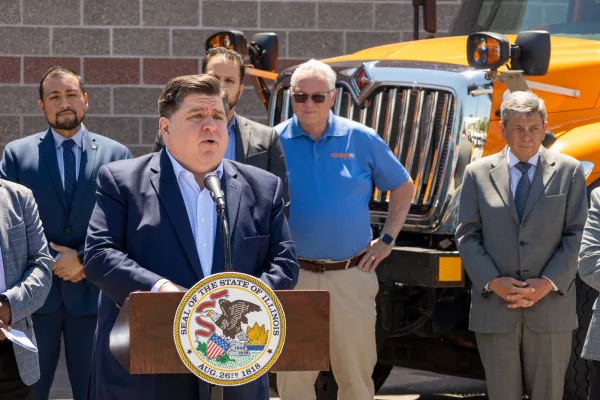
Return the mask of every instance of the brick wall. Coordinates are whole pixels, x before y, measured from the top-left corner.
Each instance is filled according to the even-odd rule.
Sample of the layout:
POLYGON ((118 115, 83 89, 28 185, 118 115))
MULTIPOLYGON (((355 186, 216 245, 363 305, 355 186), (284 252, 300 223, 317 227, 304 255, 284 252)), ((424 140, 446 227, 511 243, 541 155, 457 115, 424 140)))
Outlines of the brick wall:
MULTIPOLYGON (((162 85, 174 76, 199 72, 205 38, 217 30, 240 29, 250 38, 256 32, 273 31, 279 35, 281 68, 311 57, 321 58, 353 52, 368 47, 412 39, 412 0, 389 1, 331 0, 300 1, 154 0, 0 0, 0 132, 0 149, 11 140, 47 129, 47 125, 37 106, 39 80, 45 69, 58 64, 70 67, 82 74, 88 88, 90 107, 85 122, 89 129, 124 143, 137 155, 148 153, 157 130, 156 101, 162 85)), ((240 114, 265 122, 266 116, 250 85, 237 107, 240 114)), ((461 0, 438 1, 438 28, 443 36, 461 0)))

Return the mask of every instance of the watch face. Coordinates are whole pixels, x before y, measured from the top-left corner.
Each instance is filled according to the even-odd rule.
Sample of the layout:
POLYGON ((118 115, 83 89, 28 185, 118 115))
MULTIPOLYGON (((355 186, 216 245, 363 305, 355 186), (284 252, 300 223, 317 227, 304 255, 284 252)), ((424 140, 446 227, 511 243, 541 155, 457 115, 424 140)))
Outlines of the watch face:
POLYGON ((394 241, 392 237, 390 235, 386 234, 385 234, 380 237, 383 242, 389 245, 392 245, 394 241))

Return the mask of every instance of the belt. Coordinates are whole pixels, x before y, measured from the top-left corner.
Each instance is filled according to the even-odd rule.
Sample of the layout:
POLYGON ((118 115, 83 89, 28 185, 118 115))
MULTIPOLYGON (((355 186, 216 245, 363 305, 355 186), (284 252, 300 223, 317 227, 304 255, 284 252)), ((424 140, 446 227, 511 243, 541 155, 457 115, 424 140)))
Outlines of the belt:
POLYGON ((342 270, 354 267, 358 265, 363 254, 362 252, 346 261, 334 262, 328 262, 317 260, 298 259, 299 264, 302 269, 317 273, 324 273, 328 271, 342 270))

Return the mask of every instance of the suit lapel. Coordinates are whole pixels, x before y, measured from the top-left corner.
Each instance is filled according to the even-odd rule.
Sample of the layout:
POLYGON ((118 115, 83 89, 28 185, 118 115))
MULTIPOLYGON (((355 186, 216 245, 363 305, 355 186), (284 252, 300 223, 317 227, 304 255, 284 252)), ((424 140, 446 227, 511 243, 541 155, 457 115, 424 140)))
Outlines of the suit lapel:
POLYGON ((506 151, 499 153, 496 159, 492 161, 492 168, 490 171, 490 176, 494 187, 503 201, 513 219, 517 225, 520 225, 520 221, 517 212, 510 186, 510 178, 508 164, 506 157, 506 151))
POLYGON ((200 280, 204 277, 195 243, 193 234, 183 198, 170 160, 165 148, 154 156, 150 167, 154 174, 151 179, 151 183, 173 226, 178 238, 191 265, 200 280))
POLYGON ((236 146, 236 161, 243 163, 246 163, 249 148, 249 144, 252 133, 251 129, 243 118, 240 118, 237 114, 235 115, 236 121, 235 128, 236 136, 235 134, 236 146))
MULTIPOLYGON (((233 164, 224 159, 223 168, 223 176, 221 180, 226 202, 226 213, 230 235, 231 248, 233 248, 233 238, 241 201, 241 195, 240 184, 237 180, 237 171, 233 164)), ((212 273, 224 272, 224 244, 221 235, 221 227, 217 215, 217 226, 214 243, 212 273)), ((233 264, 233 253, 232 256, 232 267, 236 268, 233 264)))
POLYGON ((91 180, 95 166, 98 148, 90 133, 84 130, 83 134, 81 155, 78 180, 75 188, 75 192, 73 196, 72 209, 69 218, 69 223, 72 223, 75 217, 83 199, 88 186, 91 180))
POLYGON ((8 198, 6 194, 6 191, 1 182, 0 183, 0 247, 2 251, 2 258, 5 281, 6 285, 8 283, 7 269, 8 265, 7 257, 9 248, 7 229, 7 221, 5 211, 8 207, 8 198))
POLYGON ((545 150, 541 150, 538 164, 527 201, 522 220, 524 221, 527 216, 531 211, 538 199, 544 192, 548 184, 556 172, 554 167, 555 162, 548 162, 545 150))
POLYGON ((50 179, 65 210, 68 212, 68 210, 65 193, 59 169, 55 144, 51 130, 48 129, 47 133, 41 140, 39 147, 40 156, 43 160, 46 166, 46 170, 50 177, 50 179))

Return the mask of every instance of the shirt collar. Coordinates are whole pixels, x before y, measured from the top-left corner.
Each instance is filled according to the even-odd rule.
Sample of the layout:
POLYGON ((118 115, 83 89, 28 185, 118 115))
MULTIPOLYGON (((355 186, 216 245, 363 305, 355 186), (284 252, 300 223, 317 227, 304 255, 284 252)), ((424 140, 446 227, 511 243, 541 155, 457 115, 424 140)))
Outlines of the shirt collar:
POLYGON ((228 130, 230 133, 233 132, 236 124, 236 119, 235 112, 228 126, 228 130))
MULTIPOLYGON (((516 166, 520 161, 512 152, 509 147, 508 149, 507 154, 507 159, 509 167, 510 168, 512 168, 516 166)), ((540 150, 537 151, 527 162, 533 166, 534 167, 536 167, 538 163, 540 155, 540 150)))
MULTIPOLYGON (((339 122, 339 117, 336 117, 331 110, 329 112, 327 128, 321 137, 334 136, 345 136, 348 132, 339 122)), ((300 136, 305 135, 310 137, 301 127, 295 114, 292 120, 291 138, 294 138, 300 136)))
MULTIPOLYGON (((192 174, 191 172, 186 170, 171 154, 168 149, 166 149, 167 153, 168 156, 172 164, 175 175, 178 179, 181 174, 189 173, 192 174)), ((220 180, 222 178, 223 172, 223 158, 221 161, 214 172, 216 173, 220 180)))
POLYGON ((52 128, 51 129, 52 134, 54 139, 56 149, 60 148, 65 140, 72 139, 79 148, 83 148, 83 135, 86 129, 82 123, 79 129, 71 138, 66 138, 58 133, 52 128))

